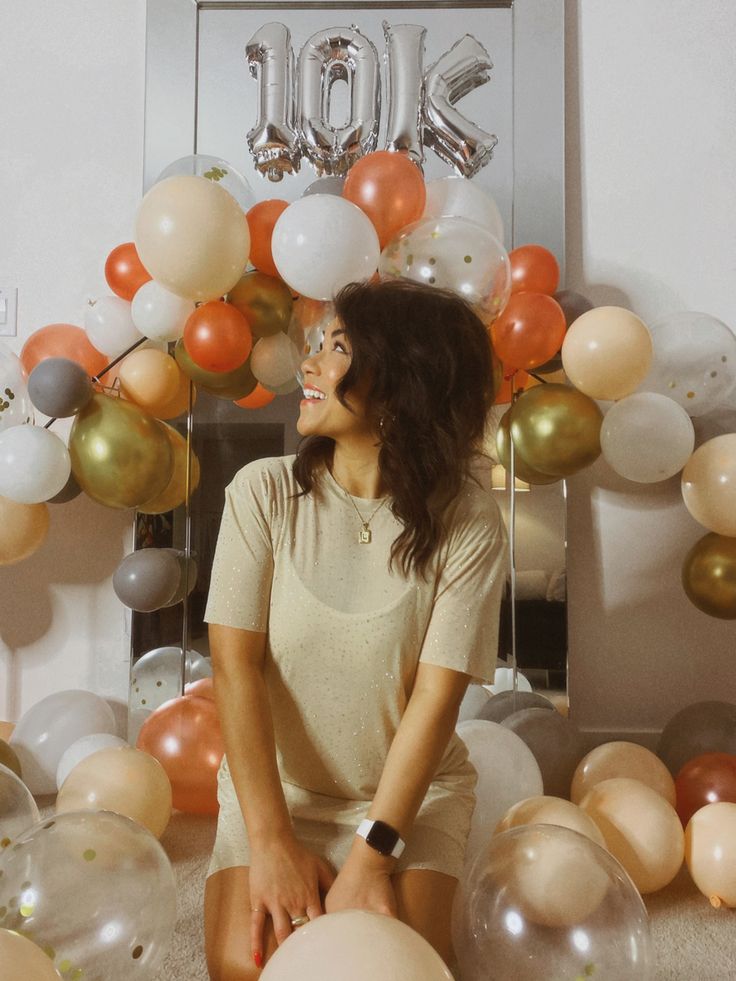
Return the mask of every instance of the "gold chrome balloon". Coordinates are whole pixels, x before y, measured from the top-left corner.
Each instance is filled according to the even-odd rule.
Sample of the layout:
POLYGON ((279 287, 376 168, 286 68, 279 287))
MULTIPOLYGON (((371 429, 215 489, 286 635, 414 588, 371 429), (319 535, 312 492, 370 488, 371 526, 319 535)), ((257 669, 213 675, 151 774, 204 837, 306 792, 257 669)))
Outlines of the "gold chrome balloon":
POLYGON ((231 401, 240 399, 250 394, 256 388, 257 380, 251 370, 250 358, 231 372, 217 372, 207 371, 201 368, 190 358, 181 339, 176 344, 174 353, 175 359, 184 373, 199 387, 213 396, 231 401))
MULTIPOLYGON (((140 512, 148 514, 162 514, 174 509, 185 502, 186 491, 187 443, 185 437, 170 426, 161 423, 170 442, 173 455, 173 465, 172 474, 168 484, 160 494, 137 507, 140 512)), ((197 456, 192 452, 190 475, 190 496, 199 485, 200 477, 200 466, 197 456)))
POLYGON ((245 274, 228 293, 228 300, 247 320, 254 338, 258 338, 288 331, 293 305, 291 290, 281 280, 258 271, 252 271, 245 274))
MULTIPOLYGON (((514 471, 517 478, 529 484, 545 485, 555 482, 562 478, 555 476, 541 473, 535 470, 526 463, 519 451, 515 447, 514 462, 514 471)), ((496 436, 496 446, 500 462, 507 471, 511 470, 511 445, 510 426, 511 410, 509 408, 501 419, 496 436)))
POLYGON ((683 563, 682 576, 683 587, 690 601, 701 611, 711 616, 722 619, 736 619, 736 539, 709 532, 690 549, 683 563))
POLYGON ((603 417, 601 411, 592 399, 573 388, 557 384, 542 384, 523 393, 512 408, 510 428, 516 449, 528 466, 541 473, 562 477, 572 475, 595 461, 600 454, 600 431, 603 417))
POLYGON ((170 481, 173 467, 173 455, 170 442, 161 423, 132 402, 96 393, 87 405, 76 415, 69 439, 69 448, 74 476, 81 487, 92 499, 112 508, 133 508, 161 493, 170 481))

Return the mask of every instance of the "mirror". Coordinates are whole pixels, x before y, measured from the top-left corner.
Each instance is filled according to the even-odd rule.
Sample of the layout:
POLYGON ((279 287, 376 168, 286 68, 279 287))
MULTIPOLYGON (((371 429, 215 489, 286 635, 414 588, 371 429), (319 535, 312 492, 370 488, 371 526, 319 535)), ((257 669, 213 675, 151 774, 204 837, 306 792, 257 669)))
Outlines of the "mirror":
MULTIPOLYGON (((481 42, 494 63, 489 82, 463 95, 457 109, 499 139, 491 160, 472 179, 495 198, 504 221, 507 249, 526 242, 542 243, 564 261, 564 181, 563 0, 481 0, 464 3, 460 25, 455 2, 349 3, 236 3, 181 0, 149 0, 147 13, 145 183, 147 189, 171 162, 194 152, 222 158, 246 176, 256 201, 275 197, 295 201, 318 175, 306 160, 298 173, 273 184, 257 172, 245 136, 258 117, 258 83, 249 73, 245 44, 268 21, 288 24, 295 53, 317 30, 336 25, 356 25, 382 55, 385 43, 383 24, 416 24, 426 28, 425 65, 430 65, 466 33, 481 42)), ((248 411, 200 391, 192 416, 193 451, 199 459, 203 479, 191 499, 190 546, 199 568, 187 608, 187 623, 182 625, 182 604, 152 613, 132 614, 131 739, 152 707, 179 693, 181 672, 175 666, 162 673, 148 668, 152 662, 168 663, 163 648, 181 648, 184 625, 189 637, 191 679, 208 672, 207 639, 203 616, 224 488, 238 469, 255 458, 296 452, 298 437, 295 427, 300 392, 279 396, 265 408, 248 411)), ((561 484, 517 494, 517 543, 519 603, 538 604, 529 608, 530 637, 518 635, 519 667, 540 671, 538 682, 564 688, 565 639, 564 562, 564 496, 561 484), (547 643, 555 636, 555 654, 539 650, 540 637, 547 643), (550 616, 548 627, 532 627, 543 619, 550 616)), ((162 516, 137 515, 135 545, 185 548, 187 521, 181 508, 162 516)), ((450 176, 453 169, 429 147, 425 147, 425 179, 450 176)), ((384 77, 377 149, 385 145, 389 95, 384 77)), ((338 92, 335 112, 347 112, 338 92)), ((184 416, 174 423, 181 433, 187 426, 184 416)), ((495 491, 504 510, 507 495, 495 491)), ((504 633, 500 652, 505 655, 508 641, 504 633)))

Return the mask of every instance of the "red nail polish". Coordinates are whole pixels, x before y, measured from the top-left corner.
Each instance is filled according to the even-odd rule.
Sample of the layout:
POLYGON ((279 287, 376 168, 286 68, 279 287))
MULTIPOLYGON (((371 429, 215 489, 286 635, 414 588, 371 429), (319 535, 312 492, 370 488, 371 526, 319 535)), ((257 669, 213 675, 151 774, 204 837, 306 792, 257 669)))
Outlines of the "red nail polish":
POLYGON ((253 951, 253 960, 257 968, 262 968, 263 964, 263 959, 261 951, 253 951))

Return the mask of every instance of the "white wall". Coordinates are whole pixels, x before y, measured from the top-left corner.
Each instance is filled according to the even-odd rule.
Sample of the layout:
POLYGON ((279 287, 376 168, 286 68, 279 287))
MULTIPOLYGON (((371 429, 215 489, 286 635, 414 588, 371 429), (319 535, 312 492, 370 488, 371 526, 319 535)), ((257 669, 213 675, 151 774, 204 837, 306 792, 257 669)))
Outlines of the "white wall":
MULTIPOLYGON (((567 194, 568 284, 597 302, 628 305, 646 320, 675 309, 702 309, 736 326, 736 229, 733 219, 733 160, 736 155, 735 65, 736 9, 728 0, 568 0, 567 194)), ((0 61, 0 282, 19 286, 19 334, 15 350, 35 328, 52 321, 80 322, 87 297, 106 291, 101 267, 111 247, 129 239, 141 189, 145 18, 144 0, 5 1, 0 15, 3 52, 0 61)), ((587 728, 644 730, 661 726, 671 712, 695 698, 736 698, 732 626, 710 619, 690 607, 679 586, 680 559, 702 532, 684 511, 675 483, 636 492, 613 484, 601 465, 571 482, 569 571, 571 602, 571 696, 574 719, 587 728)), ((129 516, 80 500, 54 510, 48 543, 26 563, 0 570, 0 717, 14 718, 46 693, 68 687, 85 687, 123 699, 127 688, 127 645, 123 612, 112 591, 109 579, 129 541, 129 516)))

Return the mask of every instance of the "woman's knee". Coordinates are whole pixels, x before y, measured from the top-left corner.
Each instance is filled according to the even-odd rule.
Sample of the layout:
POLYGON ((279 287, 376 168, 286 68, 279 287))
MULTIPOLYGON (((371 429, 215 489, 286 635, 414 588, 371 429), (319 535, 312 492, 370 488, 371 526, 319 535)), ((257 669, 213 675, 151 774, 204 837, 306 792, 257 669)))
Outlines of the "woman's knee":
POLYGON ((248 876, 247 869, 225 869, 208 877, 205 888, 205 947, 208 970, 211 981, 256 981, 261 973, 252 960, 248 932, 249 925, 248 876))

